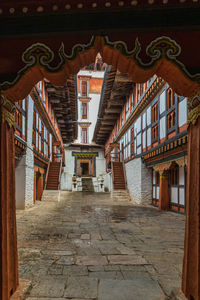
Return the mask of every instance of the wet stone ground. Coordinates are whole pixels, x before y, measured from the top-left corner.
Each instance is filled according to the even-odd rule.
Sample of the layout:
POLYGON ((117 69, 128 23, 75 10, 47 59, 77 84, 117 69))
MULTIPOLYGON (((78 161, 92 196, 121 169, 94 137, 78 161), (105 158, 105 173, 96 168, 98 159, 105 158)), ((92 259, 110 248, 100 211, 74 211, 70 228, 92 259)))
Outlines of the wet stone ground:
POLYGON ((17 212, 19 267, 20 278, 32 280, 32 288, 26 299, 30 300, 67 299, 81 300, 85 299, 112 300, 147 300, 168 299, 172 289, 181 285, 182 260, 183 256, 184 226, 185 216, 171 212, 159 212, 156 208, 149 206, 134 206, 129 202, 112 202, 109 194, 79 193, 61 192, 60 202, 39 202, 32 208, 17 212))

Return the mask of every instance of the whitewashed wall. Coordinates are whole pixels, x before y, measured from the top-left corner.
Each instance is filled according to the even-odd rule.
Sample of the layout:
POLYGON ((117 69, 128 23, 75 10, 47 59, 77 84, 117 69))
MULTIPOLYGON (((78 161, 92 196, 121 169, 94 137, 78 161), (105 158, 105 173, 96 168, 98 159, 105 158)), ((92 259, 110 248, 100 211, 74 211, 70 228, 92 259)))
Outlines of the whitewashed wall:
POLYGON ((179 127, 180 127, 185 124, 186 124, 187 120, 187 98, 186 98, 180 102, 179 103, 179 112, 178 116, 179 124, 178 122, 179 127))
MULTIPOLYGON (((77 152, 81 150, 79 148, 69 149, 66 148, 65 151, 65 161, 66 166, 65 166, 61 176, 61 190, 72 190, 72 177, 74 174, 75 162, 75 158, 76 157, 72 156, 72 151, 77 152)), ((101 175, 104 177, 106 176, 106 162, 104 156, 104 151, 102 150, 96 150, 94 147, 93 149, 92 147, 91 152, 98 152, 98 156, 96 158, 96 178, 101 175)), ((108 182, 107 185, 109 185, 108 182)))
POLYGON ((127 179, 127 184, 130 194, 132 201, 139 204, 144 203, 148 203, 150 204, 152 200, 152 176, 151 169, 147 169, 145 165, 142 162, 141 158, 137 158, 130 161, 125 164, 127 179))
MULTIPOLYGON (((83 119, 81 118, 82 110, 82 102, 78 100, 78 122, 84 122, 82 123, 91 122, 91 124, 88 128, 88 143, 90 144, 92 141, 93 136, 96 123, 99 106, 100 98, 100 92, 99 94, 93 93, 89 93, 88 95, 91 99, 88 103, 88 109, 87 114, 88 118, 87 119, 83 119)), ((104 72, 100 71, 94 72, 96 71, 82 70, 76 75, 79 76, 89 76, 92 78, 99 78, 103 79, 104 75, 104 72)), ((81 143, 81 127, 79 124, 78 129, 78 137, 76 141, 75 142, 81 143)), ((78 93, 79 98, 80 97, 82 93, 78 93)), ((90 80, 89 83, 90 85, 90 80)))

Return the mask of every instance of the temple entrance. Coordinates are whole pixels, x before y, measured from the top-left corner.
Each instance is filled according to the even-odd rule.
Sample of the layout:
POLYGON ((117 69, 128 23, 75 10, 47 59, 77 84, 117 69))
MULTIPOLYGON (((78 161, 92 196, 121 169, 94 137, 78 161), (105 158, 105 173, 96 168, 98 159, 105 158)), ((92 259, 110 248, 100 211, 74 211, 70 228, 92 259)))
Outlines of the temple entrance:
POLYGON ((89 174, 89 163, 87 162, 83 162, 80 164, 81 170, 81 176, 88 176, 89 174))
MULTIPOLYGON (((138 57, 140 46, 136 41, 137 32, 133 40, 127 35, 127 40, 135 41, 136 45, 132 52, 128 51, 126 43, 112 42, 107 37, 87 38, 82 41, 83 46, 78 45, 73 45, 73 38, 70 46, 74 53, 69 57, 66 53, 63 46, 56 44, 55 48, 60 49, 58 57, 62 59, 59 63, 57 68, 51 67, 49 63, 53 60, 54 52, 49 48, 55 42, 53 38, 50 46, 46 46, 45 43, 23 44, 24 51, 20 51, 16 60, 21 61, 16 64, 18 69, 10 72, 2 85, 1 110, 1 173, 5 176, 1 176, 1 229, 2 235, 0 251, 1 286, 0 295, 3 300, 9 299, 11 294, 15 291, 18 285, 17 246, 16 242, 15 205, 15 194, 14 189, 15 185, 14 170, 14 152, 13 154, 15 120, 13 120, 14 106, 14 102, 22 99, 27 96, 34 84, 43 78, 47 78, 54 84, 60 85, 65 84, 67 76, 75 74, 83 66, 93 62, 94 58, 99 51, 105 62, 117 68, 122 72, 127 72, 134 81, 144 82, 155 74, 162 77, 169 82, 179 95, 183 95, 189 97, 191 112, 188 118, 188 123, 189 127, 188 134, 189 138, 188 153, 187 211, 184 260, 183 279, 183 284, 182 288, 185 294, 191 299, 200 300, 199 239, 200 218, 199 215, 199 162, 200 158, 199 145, 200 136, 199 99, 199 83, 190 76, 176 58, 180 53, 180 47, 178 47, 176 41, 169 38, 165 39, 161 34, 154 38, 149 34, 149 41, 145 42, 146 48, 152 56, 150 56, 151 63, 144 65, 138 57), (7 78, 12 77, 16 70, 16 80, 9 83, 7 78), (20 58, 23 57, 23 64, 20 58)), ((89 163, 81 162, 80 165, 81 175, 86 176, 89 172, 89 163)), ((165 175, 161 177, 161 187, 164 187, 165 175)), ((12 51, 12 41, 8 41, 8 46, 12 51)), ((123 39, 123 33, 116 40, 123 39)), ((9 64, 12 68, 16 62, 9 64)), ((146 100, 148 103, 148 94, 146 100)), ((2 71, 6 74, 6 70, 2 71)))

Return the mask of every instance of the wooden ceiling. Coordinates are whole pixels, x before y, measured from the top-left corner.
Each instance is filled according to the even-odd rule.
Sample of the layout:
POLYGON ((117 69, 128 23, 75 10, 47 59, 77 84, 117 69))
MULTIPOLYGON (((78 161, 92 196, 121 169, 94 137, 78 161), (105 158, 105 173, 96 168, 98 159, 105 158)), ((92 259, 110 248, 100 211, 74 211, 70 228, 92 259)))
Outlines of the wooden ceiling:
POLYGON ((55 113, 59 126, 63 141, 63 143, 69 143, 73 141, 73 140, 77 138, 77 101, 76 80, 76 76, 71 75, 67 81, 66 86, 55 86, 50 83, 46 81, 46 88, 48 93, 48 97, 51 104, 55 113))
POLYGON ((116 122, 121 112, 121 110, 130 92, 133 88, 134 84, 127 74, 119 72, 114 68, 109 66, 106 71, 103 84, 98 115, 97 121, 93 137, 93 141, 101 145, 105 144, 105 143, 113 129, 116 122))

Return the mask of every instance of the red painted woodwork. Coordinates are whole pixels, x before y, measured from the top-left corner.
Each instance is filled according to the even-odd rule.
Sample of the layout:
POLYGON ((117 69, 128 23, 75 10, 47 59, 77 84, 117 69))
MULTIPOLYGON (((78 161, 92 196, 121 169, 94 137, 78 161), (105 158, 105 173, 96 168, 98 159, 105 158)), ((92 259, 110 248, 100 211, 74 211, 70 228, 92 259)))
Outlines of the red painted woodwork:
POLYGON ((46 189, 49 190, 58 190, 59 185, 59 181, 60 165, 62 163, 58 162, 51 162, 50 164, 48 177, 47 182, 47 184, 46 189))
POLYGON ((169 199, 168 182, 168 176, 167 172, 163 172, 160 176, 160 180, 159 197, 159 210, 168 210, 169 208, 169 199))
POLYGON ((188 131, 189 142, 188 143, 188 152, 187 185, 186 195, 187 200, 186 213, 185 238, 184 257, 183 272, 182 289, 184 293, 188 299, 200 300, 200 117, 198 117, 197 123, 194 125, 190 124, 188 131))
MULTIPOLYGON (((70 74, 76 74, 81 68, 94 62, 97 53, 100 53, 104 62, 117 68, 120 72, 127 73, 134 82, 145 82, 155 74, 167 81, 176 93, 180 95, 188 96, 199 87, 198 83, 187 78, 180 68, 167 59, 162 58, 150 68, 141 68, 129 55, 125 56, 122 52, 106 44, 104 37, 97 36, 95 40, 94 45, 88 49, 80 53, 72 60, 66 60, 64 67, 57 72, 50 72, 45 68, 39 65, 32 66, 14 86, 5 90, 5 95, 13 101, 17 101, 26 97, 30 92, 34 84, 46 77, 53 85, 64 85, 70 74)), ((7 39, 0 42, 0 62, 1 66, 0 75, 9 74, 7 73, 15 74, 25 66, 21 58, 24 52, 35 43, 43 43, 54 52, 54 59, 53 64, 58 65, 60 61, 58 50, 63 42, 65 53, 71 53, 74 46, 78 44, 89 44, 93 35, 83 36, 78 35, 77 37, 64 37, 50 38, 24 39, 20 41, 12 39, 10 40, 7 39)), ((142 47, 141 55, 144 62, 148 60, 145 50, 152 41, 162 36, 162 32, 156 33, 141 33, 132 33, 115 34, 109 35, 110 42, 123 40, 129 49, 133 49, 133 45, 138 37, 142 47)), ((187 33, 181 32, 170 33, 170 38, 175 40, 182 47, 182 51, 178 58, 187 65, 187 60, 189 57, 187 44, 193 49, 193 56, 197 59, 190 61, 189 65, 192 65, 194 60, 199 66, 199 54, 195 55, 196 48, 191 46, 198 44, 200 37, 200 32, 193 32, 186 38, 187 33)), ((166 31, 164 35, 168 35, 166 31)))
POLYGON ((124 174, 124 167, 122 162, 113 162, 112 167, 113 167, 112 172, 113 170, 113 176, 114 180, 113 185, 114 185, 114 189, 126 189, 125 179, 124 174))
POLYGON ((16 226, 15 199, 15 166, 14 155, 15 151, 14 142, 14 128, 12 127, 10 128, 7 122, 1 123, 0 151, 0 160, 1 165, 0 186, 0 299, 5 300, 10 299, 10 295, 14 293, 17 287, 18 283, 18 269, 17 246, 16 226))
POLYGON ((37 186, 37 200, 41 200, 43 191, 43 174, 40 174, 38 179, 37 186))

